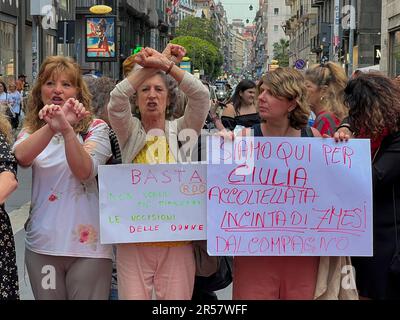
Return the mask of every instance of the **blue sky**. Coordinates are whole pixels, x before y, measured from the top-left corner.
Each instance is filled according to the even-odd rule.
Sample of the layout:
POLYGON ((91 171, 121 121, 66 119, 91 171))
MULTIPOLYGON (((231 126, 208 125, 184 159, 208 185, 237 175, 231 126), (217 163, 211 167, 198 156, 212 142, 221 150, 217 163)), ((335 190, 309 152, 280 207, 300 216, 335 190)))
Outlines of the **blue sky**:
POLYGON ((249 19, 251 24, 258 9, 258 0, 215 0, 216 4, 220 1, 223 5, 226 11, 228 22, 230 22, 234 19, 239 19, 239 18, 244 20, 249 19), (251 12, 249 9, 250 3, 253 7, 253 9, 251 12))

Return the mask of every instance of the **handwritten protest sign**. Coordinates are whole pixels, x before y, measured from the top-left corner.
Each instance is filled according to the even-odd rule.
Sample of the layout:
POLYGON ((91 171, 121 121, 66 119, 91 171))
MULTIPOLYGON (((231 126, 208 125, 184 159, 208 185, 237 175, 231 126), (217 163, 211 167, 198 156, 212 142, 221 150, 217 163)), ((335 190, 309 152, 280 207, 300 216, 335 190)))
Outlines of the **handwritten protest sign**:
POLYGON ((240 256, 261 255, 344 256, 372 256, 372 191, 370 145, 369 140, 353 139, 347 143, 336 143, 331 139, 249 137, 224 143, 222 139, 213 137, 209 144, 209 158, 214 163, 207 166, 207 230, 208 250, 211 255, 235 255, 240 256))
POLYGON ((142 165, 99 166, 100 221, 101 243, 120 243, 166 241, 199 240, 206 238, 206 194, 206 165, 181 165, 177 164, 142 165))

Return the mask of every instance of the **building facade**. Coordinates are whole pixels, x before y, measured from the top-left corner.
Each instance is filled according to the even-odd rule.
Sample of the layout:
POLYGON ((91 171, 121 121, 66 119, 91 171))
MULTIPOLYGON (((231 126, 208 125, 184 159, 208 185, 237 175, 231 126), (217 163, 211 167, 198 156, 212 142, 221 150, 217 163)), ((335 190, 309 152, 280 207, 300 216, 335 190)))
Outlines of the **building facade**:
POLYGON ((285 33, 284 29, 282 26, 290 17, 291 10, 290 6, 286 5, 285 1, 277 0, 266 0, 263 9, 263 19, 264 25, 263 29, 265 34, 265 56, 267 65, 271 64, 274 57, 273 52, 273 45, 278 42, 282 39, 289 40, 289 37, 285 33))
POLYGON ((318 54, 321 50, 317 40, 318 34, 318 26, 317 19, 318 9, 312 7, 313 1, 307 0, 286 0, 286 4, 290 6, 291 16, 283 25, 286 34, 290 37, 289 44, 289 66, 295 66, 296 61, 301 60, 305 61, 305 67, 316 63, 318 54))
MULTIPOLYGON (((392 77, 400 75, 400 2, 396 0, 382 0, 382 28, 381 51, 380 70, 392 77)), ((378 56, 379 52, 375 52, 376 56, 378 56)))
POLYGON ((7 81, 13 80, 20 74, 25 74, 27 77, 27 82, 31 84, 38 71, 38 67, 43 59, 49 55, 61 54, 68 55, 74 52, 71 46, 57 43, 57 28, 59 20, 75 20, 75 4, 74 0, 33 0, 26 1, 16 0, 0 1, 0 73, 2 78, 7 81))

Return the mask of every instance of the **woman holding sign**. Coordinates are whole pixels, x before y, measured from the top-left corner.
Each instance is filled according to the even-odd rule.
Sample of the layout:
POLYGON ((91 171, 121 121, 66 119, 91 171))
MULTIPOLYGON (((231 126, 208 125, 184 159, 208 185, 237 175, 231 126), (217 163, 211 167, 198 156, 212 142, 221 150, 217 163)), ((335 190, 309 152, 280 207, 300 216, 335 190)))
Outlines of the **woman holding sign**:
POLYGON ((345 103, 349 110, 349 116, 335 135, 335 140, 345 140, 351 137, 371 139, 372 174, 373 188, 373 257, 357 257, 351 258, 356 269, 356 282, 361 297, 372 299, 400 299, 400 293, 400 144, 400 87, 385 75, 370 73, 364 73, 349 82, 345 90, 345 103))
MULTIPOLYGON (((180 157, 178 153, 178 134, 184 129, 189 129, 190 138, 193 144, 197 143, 197 136, 204 124, 209 108, 209 93, 206 87, 195 77, 174 65, 181 60, 185 54, 185 49, 181 46, 169 44, 162 54, 151 48, 145 48, 135 56, 134 61, 143 67, 130 73, 127 78, 118 84, 111 94, 111 99, 108 107, 110 123, 116 134, 121 147, 123 163, 138 163, 142 164, 167 163, 173 163, 179 161, 180 157), (177 89, 168 86, 167 80, 169 76, 175 79, 182 91, 186 94, 188 101, 183 117, 173 121, 166 121, 166 112, 168 107, 173 105, 177 89), (140 113, 140 120, 132 116, 129 98, 135 94, 140 113), (166 150, 163 155, 161 150, 166 150)), ((117 245, 117 263, 119 290, 119 299, 151 299, 154 287, 156 299, 191 299, 195 276, 195 263, 193 250, 191 242, 172 242, 121 244, 117 245)))
POLYGON ((108 133, 109 128, 104 121, 92 117, 90 104, 91 96, 82 78, 79 66, 70 59, 60 56, 50 56, 43 62, 29 101, 29 111, 24 122, 24 126, 14 146, 15 156, 19 164, 25 167, 32 166, 32 197, 30 214, 26 226, 26 248, 25 255, 27 268, 35 299, 108 299, 111 279, 112 257, 112 247, 100 243, 99 205, 98 190, 96 178, 98 165, 105 164, 112 154, 108 133))
MULTIPOLYGON (((340 268, 336 268, 334 272, 330 272, 332 266, 329 262, 329 257, 307 256, 235 256, 234 263, 233 299, 309 299, 320 298, 337 299, 339 294, 340 280, 340 268), (336 276, 336 286, 332 286, 332 279, 336 276), (320 281, 325 282, 321 286, 320 281)), ((258 84, 258 102, 261 124, 253 126, 254 136, 283 137, 320 137, 320 133, 314 128, 307 127, 310 110, 306 100, 307 94, 303 76, 297 70, 286 68, 279 68, 267 73, 258 84)), ((252 130, 246 128, 242 135, 251 135, 252 130)))

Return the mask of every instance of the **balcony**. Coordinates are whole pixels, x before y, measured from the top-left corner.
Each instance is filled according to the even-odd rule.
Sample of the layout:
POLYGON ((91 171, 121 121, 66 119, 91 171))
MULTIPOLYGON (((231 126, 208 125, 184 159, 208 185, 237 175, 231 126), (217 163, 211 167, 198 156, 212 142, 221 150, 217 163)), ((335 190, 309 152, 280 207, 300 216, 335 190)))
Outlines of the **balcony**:
POLYGON ((287 20, 282 23, 282 27, 286 35, 289 35, 293 30, 291 22, 291 20, 287 20))

